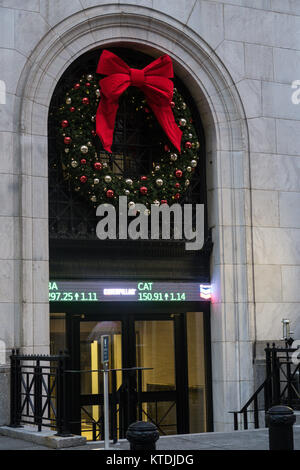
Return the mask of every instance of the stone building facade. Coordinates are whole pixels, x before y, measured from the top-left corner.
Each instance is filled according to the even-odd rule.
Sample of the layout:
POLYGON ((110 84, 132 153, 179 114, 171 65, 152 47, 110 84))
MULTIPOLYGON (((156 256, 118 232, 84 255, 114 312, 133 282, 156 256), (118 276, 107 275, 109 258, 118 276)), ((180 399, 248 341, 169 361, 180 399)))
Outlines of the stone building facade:
POLYGON ((255 363, 259 358, 260 344, 281 338, 281 318, 290 318, 295 338, 300 338, 300 243, 300 105, 292 102, 292 82, 300 78, 300 2, 296 0, 138 0, 106 1, 102 0, 0 0, 0 79, 5 85, 5 96, 0 105, 0 217, 0 339, 6 350, 6 358, 0 366, 0 424, 9 422, 9 354, 12 348, 20 347, 24 353, 47 353, 49 346, 49 312, 48 291, 49 269, 48 230, 48 187, 47 124, 49 105, 55 87, 66 68, 82 54, 94 48, 122 43, 145 52, 166 53, 173 59, 175 72, 189 90, 198 108, 205 131, 207 159, 207 185, 209 226, 212 230, 213 246, 210 269, 214 297, 211 307, 212 382, 214 431, 232 430, 232 419, 228 412, 240 408, 255 389, 255 363))

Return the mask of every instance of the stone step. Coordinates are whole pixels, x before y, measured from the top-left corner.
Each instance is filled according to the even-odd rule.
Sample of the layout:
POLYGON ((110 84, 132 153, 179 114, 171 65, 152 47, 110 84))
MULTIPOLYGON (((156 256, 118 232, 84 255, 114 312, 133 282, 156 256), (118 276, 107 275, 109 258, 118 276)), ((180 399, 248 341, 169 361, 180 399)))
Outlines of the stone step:
POLYGON ((49 447, 54 449, 74 447, 77 446, 82 446, 86 444, 86 438, 82 436, 76 435, 72 435, 65 437, 57 436, 55 431, 48 430, 44 430, 40 432, 36 431, 35 427, 27 426, 22 427, 18 428, 14 428, 7 426, 0 426, 0 435, 9 437, 15 439, 19 439, 43 446, 49 447))

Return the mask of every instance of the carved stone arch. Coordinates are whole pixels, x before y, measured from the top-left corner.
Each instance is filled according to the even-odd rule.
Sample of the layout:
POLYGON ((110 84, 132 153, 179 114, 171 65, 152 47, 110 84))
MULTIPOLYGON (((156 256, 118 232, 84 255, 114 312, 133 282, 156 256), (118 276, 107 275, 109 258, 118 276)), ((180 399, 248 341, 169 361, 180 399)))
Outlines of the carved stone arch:
POLYGON ((49 319, 48 298, 48 271, 47 136, 47 123, 49 106, 53 91, 63 73, 72 62, 83 53, 94 48, 122 43, 157 56, 164 52, 172 56, 175 72, 188 88, 198 106, 205 132, 207 148, 207 173, 209 226, 213 229, 214 247, 211 260, 211 275, 214 295, 211 312, 213 395, 215 430, 232 429, 232 419, 228 412, 239 407, 252 391, 252 341, 254 337, 254 304, 253 300, 252 249, 248 134, 243 106, 231 76, 217 55, 199 35, 178 21, 160 12, 143 7, 126 5, 126 12, 121 12, 118 5, 93 7, 68 17, 56 26, 41 40, 33 51, 22 73, 16 94, 20 97, 20 105, 14 109, 15 122, 19 125, 19 141, 15 144, 20 156, 20 177, 22 194, 20 208, 22 249, 21 286, 20 298, 22 303, 21 345, 26 352, 46 351, 40 336, 40 328, 47 336, 49 319))

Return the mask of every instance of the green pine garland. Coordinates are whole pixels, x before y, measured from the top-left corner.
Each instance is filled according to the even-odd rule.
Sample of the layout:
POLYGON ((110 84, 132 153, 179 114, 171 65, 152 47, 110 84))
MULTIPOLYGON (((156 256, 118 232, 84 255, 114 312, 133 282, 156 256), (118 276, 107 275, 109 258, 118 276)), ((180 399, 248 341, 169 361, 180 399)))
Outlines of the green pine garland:
MULTIPOLYGON (((199 145, 190 110, 175 87, 172 106, 176 122, 183 132, 182 138, 181 155, 170 143, 158 124, 154 115, 147 105, 144 97, 140 90, 134 87, 130 87, 121 98, 126 100, 126 108, 129 113, 136 113, 136 119, 153 129, 153 134, 159 141, 160 154, 157 159, 152 165, 152 171, 148 174, 124 177, 116 171, 117 166, 110 163, 108 152, 102 151, 97 153, 96 148, 95 117, 101 95, 99 88, 98 79, 95 75, 89 74, 84 76, 66 93, 65 101, 59 108, 57 115, 59 142, 61 146, 61 159, 65 178, 70 180, 75 191, 91 202, 95 207, 104 202, 111 203, 117 205, 119 196, 127 196, 130 207, 136 203, 142 203, 150 208, 150 204, 173 203, 179 200, 188 187, 199 158, 198 153, 199 145)), ((118 156, 113 154, 119 164, 118 156)))

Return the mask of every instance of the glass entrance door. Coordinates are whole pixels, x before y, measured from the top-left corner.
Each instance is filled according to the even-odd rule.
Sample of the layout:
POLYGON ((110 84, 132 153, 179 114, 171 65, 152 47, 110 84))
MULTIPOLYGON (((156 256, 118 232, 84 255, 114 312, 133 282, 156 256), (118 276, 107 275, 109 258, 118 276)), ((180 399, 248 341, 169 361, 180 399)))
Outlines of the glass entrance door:
POLYGON ((182 387, 187 387, 187 368, 182 366, 181 362, 186 358, 182 352, 186 345, 179 344, 176 332, 180 326, 175 315, 162 314, 160 315, 130 315, 108 320, 104 317, 90 320, 80 318, 77 330, 80 338, 80 349, 77 362, 80 373, 80 408, 81 432, 89 440, 103 439, 103 386, 102 363, 100 343, 102 335, 109 335, 110 340, 109 363, 110 369, 118 369, 115 375, 117 383, 112 383, 113 377, 110 373, 109 388, 110 394, 116 389, 117 403, 115 409, 117 415, 115 422, 118 428, 117 437, 122 437, 130 422, 140 419, 154 422, 162 435, 188 432, 188 396, 182 393, 182 387), (137 389, 137 374, 119 369, 145 368, 142 373, 141 391, 137 389), (175 360, 181 349, 181 360, 175 360))
MULTIPOLYGON (((72 395, 70 402, 73 433, 85 435, 90 440, 103 439, 103 386, 102 363, 100 343, 102 335, 109 335, 110 340, 109 359, 109 369, 117 369, 116 374, 110 373, 109 387, 112 412, 111 423, 115 418, 114 425, 118 438, 123 437, 130 423, 136 420, 153 421, 162 435, 207 431, 209 398, 211 393, 208 385, 205 355, 204 312, 173 313, 126 313, 81 313, 66 315, 67 347, 71 354, 70 368, 75 372, 70 375, 72 395), (125 368, 145 368, 142 373, 142 383, 140 388, 136 371, 133 374, 119 370, 125 368)), ((54 347, 62 334, 60 320, 55 314, 51 321, 51 336, 54 347)))
POLYGON ((139 367, 151 368, 143 371, 142 394, 143 399, 142 408, 142 419, 146 421, 151 421, 155 423, 161 433, 165 435, 177 433, 177 403, 176 382, 175 359, 174 319, 166 320, 139 320, 135 321, 136 365, 139 367))
MULTIPOLYGON (((110 340, 109 343, 109 363, 111 369, 122 369, 122 325, 121 321, 107 321, 80 321, 80 393, 81 415, 81 434, 85 436, 89 440, 94 440, 103 439, 103 384, 102 361, 100 344, 102 335, 108 335, 110 340)), ((122 379, 121 371, 116 372, 116 384, 118 390, 121 387, 122 379)), ((111 394, 112 383, 110 379, 109 386, 111 394)))

